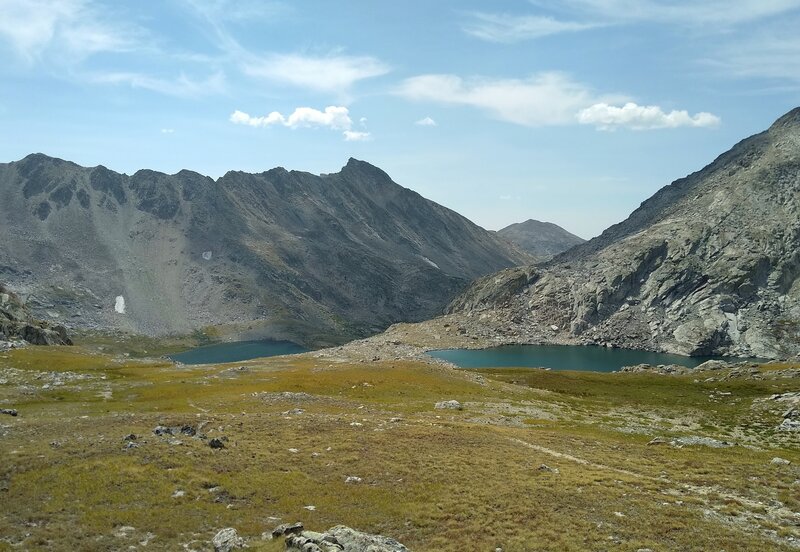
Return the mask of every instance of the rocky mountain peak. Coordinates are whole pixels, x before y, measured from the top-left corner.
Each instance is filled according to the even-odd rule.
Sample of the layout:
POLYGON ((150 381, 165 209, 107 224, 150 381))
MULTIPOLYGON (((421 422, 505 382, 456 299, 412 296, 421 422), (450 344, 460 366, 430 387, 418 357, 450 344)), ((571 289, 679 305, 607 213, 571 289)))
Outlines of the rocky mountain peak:
POLYGON ((516 278, 512 271, 482 279, 451 305, 452 312, 494 311, 493 319, 525 328, 555 327, 554 339, 696 355, 719 354, 776 358, 797 355, 800 349, 800 109, 795 109, 777 120, 770 129, 741 141, 706 167, 659 190, 624 221, 607 229, 602 235, 572 249, 537 267, 535 278, 516 278))
POLYGON ((776 120, 770 128, 769 131, 793 129, 800 131, 800 107, 796 107, 776 120))
POLYGON ((467 219, 396 184, 385 172, 364 161, 350 159, 339 173, 322 176, 279 168, 260 173, 229 172, 216 181, 187 170, 171 175, 143 168, 129 177, 102 166, 88 168, 36 154, 23 161, 0 165, 0 275, 13 288, 37 298, 31 305, 35 316, 66 321, 76 326, 111 328, 153 335, 187 332, 203 327, 229 328, 232 337, 287 339, 313 345, 333 343, 379 331, 394 322, 419 320, 436 314, 475 277, 529 261, 530 257, 467 219))

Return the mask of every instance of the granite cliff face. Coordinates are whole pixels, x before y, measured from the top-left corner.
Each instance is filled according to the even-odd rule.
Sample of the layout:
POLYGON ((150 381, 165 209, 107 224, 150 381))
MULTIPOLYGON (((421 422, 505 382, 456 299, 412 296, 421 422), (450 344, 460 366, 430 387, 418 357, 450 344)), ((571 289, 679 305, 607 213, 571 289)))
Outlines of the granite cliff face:
POLYGON ((375 332, 399 320, 419 320, 435 315, 475 277, 526 261, 526 255, 463 217, 394 183, 384 172, 367 163, 351 159, 339 173, 320 176, 277 168, 257 175, 233 171, 216 180, 185 170, 172 176, 144 169, 128 177, 101 166, 88 168, 36 153, 14 163, 0 164, 0 277, 22 296, 37 316, 62 321, 73 327, 110 328, 152 335, 188 332, 208 326, 219 327, 224 334, 244 338, 268 337, 295 340, 309 345, 333 343, 375 332))
POLYGON ((800 354, 800 107, 777 120, 768 130, 744 140, 703 169, 665 187, 645 202, 624 221, 607 229, 601 236, 573 248, 542 266, 512 269, 481 279, 452 303, 448 310, 473 320, 479 318, 507 341, 545 340, 563 342, 593 343, 694 355, 717 354, 768 357, 790 356, 800 354))
POLYGON ((524 222, 510 225, 498 231, 498 235, 510 241, 522 249, 538 258, 548 259, 586 241, 553 223, 530 219, 524 222))
POLYGON ((72 345, 71 341, 67 334, 66 329, 61 325, 51 325, 47 323, 33 318, 28 310, 18 297, 0 283, 0 350, 14 345, 14 341, 21 340, 36 345, 72 345))

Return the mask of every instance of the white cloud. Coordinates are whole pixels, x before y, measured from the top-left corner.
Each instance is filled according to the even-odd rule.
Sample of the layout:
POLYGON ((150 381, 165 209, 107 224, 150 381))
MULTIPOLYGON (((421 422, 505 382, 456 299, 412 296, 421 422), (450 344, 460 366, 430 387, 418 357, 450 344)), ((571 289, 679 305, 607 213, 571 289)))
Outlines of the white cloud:
POLYGON ((170 128, 163 128, 159 131, 163 134, 172 134, 176 131, 174 129, 170 128))
POLYGON ((230 117, 230 121, 234 123, 257 127, 264 127, 274 125, 282 125, 290 128, 307 127, 327 127, 338 130, 349 130, 352 126, 352 121, 349 116, 349 112, 346 107, 338 106, 329 106, 322 111, 307 107, 299 107, 287 117, 276 111, 270 113, 266 116, 254 117, 237 109, 230 117))
POLYGON ((371 139, 371 133, 367 132, 346 130, 343 133, 345 141, 367 141, 371 139))
POLYGON ((615 95, 597 96, 587 87, 560 73, 547 72, 535 75, 527 79, 474 79, 466 81, 455 75, 445 74, 423 75, 406 79, 398 90, 399 94, 411 100, 435 102, 445 104, 469 106, 485 110, 498 119, 526 126, 560 125, 574 123, 576 113, 581 109, 602 101, 614 103, 628 100, 623 96, 615 95))
POLYGON ((582 23, 570 21, 560 21, 551 17, 527 15, 494 14, 477 12, 470 14, 472 20, 462 27, 463 31, 480 39, 492 42, 508 43, 537 38, 560 33, 581 31, 597 27, 598 23, 582 23))
MULTIPOLYGON (((564 0, 558 4, 560 8, 577 12, 584 16, 594 16, 607 21, 642 21, 696 26, 712 24, 724 25, 737 25, 783 14, 800 8, 799 0, 738 0, 734 2, 727 0, 672 0, 668 1, 656 0, 564 0)), ((545 7, 552 7, 552 3, 541 0, 533 0, 531 3, 545 7)))
POLYGON ((318 57, 295 54, 273 54, 263 57, 248 57, 242 64, 244 72, 250 76, 267 79, 313 90, 344 93, 356 82, 388 73, 390 68, 378 59, 368 56, 331 55, 318 57))
POLYGON ((63 63, 77 62, 93 54, 101 52, 124 52, 138 49, 144 37, 144 31, 127 23, 114 22, 98 7, 87 0, 0 0, 0 40, 9 43, 19 57, 30 63, 40 60, 46 54, 63 63))
POLYGON ((437 122, 435 120, 428 116, 425 117, 415 122, 415 125, 422 126, 438 126, 437 122))
POLYGON ((348 141, 365 141, 371 139, 371 133, 364 131, 352 131, 353 122, 349 115, 349 110, 342 106, 329 106, 323 111, 307 107, 299 107, 286 117, 279 112, 274 111, 265 116, 255 117, 238 110, 234 111, 228 119, 233 123, 256 127, 282 126, 294 129, 305 127, 319 127, 342 131, 344 139, 348 141))
POLYGON ((685 110, 674 110, 666 113, 658 106, 642 106, 628 101, 623 107, 612 106, 606 103, 598 103, 580 111, 577 116, 578 122, 584 124, 593 125, 602 130, 610 130, 623 127, 638 130, 644 130, 683 127, 710 127, 717 126, 720 122, 720 118, 708 112, 701 112, 692 116, 685 110))
POLYGON ((226 82, 224 74, 218 72, 203 80, 195 80, 181 73, 176 78, 165 78, 139 73, 118 72, 118 73, 99 74, 92 76, 91 80, 96 83, 123 85, 127 85, 133 88, 139 88, 177 97, 198 97, 220 93, 225 90, 226 82))

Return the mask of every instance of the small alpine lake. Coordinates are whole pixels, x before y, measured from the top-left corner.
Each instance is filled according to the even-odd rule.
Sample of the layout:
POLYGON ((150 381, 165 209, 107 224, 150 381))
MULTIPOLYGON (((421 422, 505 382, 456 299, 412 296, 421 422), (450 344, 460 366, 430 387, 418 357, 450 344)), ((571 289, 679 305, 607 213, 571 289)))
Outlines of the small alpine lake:
POLYGON ((545 345, 508 345, 485 349, 453 349, 428 351, 429 356, 450 362, 461 368, 487 368, 510 367, 547 368, 554 370, 569 370, 603 372, 613 372, 625 366, 648 364, 655 366, 673 364, 693 368, 709 360, 721 360, 737 362, 745 361, 749 359, 715 356, 700 356, 690 357, 681 355, 637 350, 610 348, 595 346, 545 345))
POLYGON ((196 348, 167 356, 177 362, 192 365, 236 362, 258 358, 294 354, 307 352, 308 349, 289 341, 259 340, 255 341, 242 341, 216 344, 196 348))

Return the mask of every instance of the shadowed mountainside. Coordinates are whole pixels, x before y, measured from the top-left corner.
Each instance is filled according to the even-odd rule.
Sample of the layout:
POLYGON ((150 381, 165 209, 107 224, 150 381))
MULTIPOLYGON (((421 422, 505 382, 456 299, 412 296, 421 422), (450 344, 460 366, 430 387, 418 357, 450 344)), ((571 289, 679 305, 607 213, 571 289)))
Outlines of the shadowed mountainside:
POLYGON ((217 180, 187 170, 171 175, 143 169, 128 177, 101 166, 88 168, 36 153, 20 161, 0 165, 0 231, 5 238, 0 245, 0 277, 19 293, 36 315, 82 328, 110 328, 150 335, 184 333, 213 325, 225 334, 243 338, 267 337, 295 340, 309 345, 333 343, 375 332, 398 320, 419 320, 435 315, 475 277, 527 261, 526 255, 456 213, 394 183, 384 171, 352 158, 340 172, 321 176, 278 168, 259 174, 230 172, 217 180))

